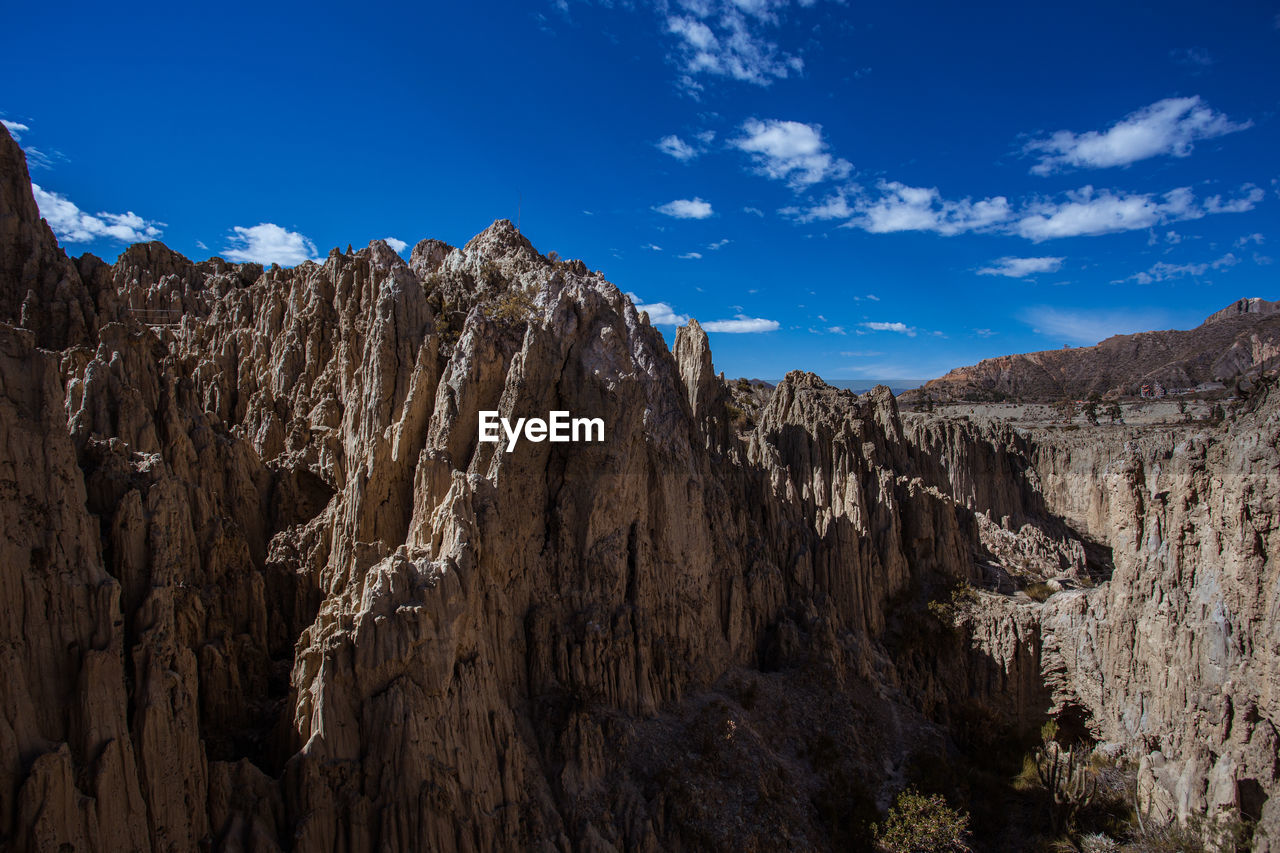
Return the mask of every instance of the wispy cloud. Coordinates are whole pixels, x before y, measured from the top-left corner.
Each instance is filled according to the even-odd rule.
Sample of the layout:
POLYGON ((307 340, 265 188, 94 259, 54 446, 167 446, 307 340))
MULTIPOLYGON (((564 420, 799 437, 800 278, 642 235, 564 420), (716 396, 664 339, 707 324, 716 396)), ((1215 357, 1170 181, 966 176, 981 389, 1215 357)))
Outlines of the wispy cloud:
POLYGON ((692 199, 678 199, 653 208, 655 211, 671 217, 683 219, 704 219, 713 215, 712 204, 699 198, 692 199))
POLYGON ((1228 253, 1213 261, 1202 263, 1173 264, 1165 262, 1157 262, 1147 270, 1139 272, 1122 281, 1134 281, 1139 284, 1148 284, 1167 281, 1184 277, 1199 278, 1205 276, 1207 272, 1227 269, 1240 263, 1240 259, 1232 253, 1228 253))
POLYGON ((668 135, 659 140, 655 145, 662 152, 682 162, 686 162, 698 156, 701 152, 675 135, 668 135))
POLYGON ((1060 269, 1064 259, 1063 257, 1014 257, 1006 256, 993 261, 991 265, 977 270, 977 274, 981 275, 1000 276, 1015 278, 1024 278, 1035 274, 1055 272, 1060 269))
POLYGON ((234 262, 274 263, 283 266, 293 266, 316 257, 317 251, 314 243, 300 233, 291 231, 272 223, 261 223, 252 227, 234 226, 228 246, 224 248, 222 254, 225 259, 234 262))
POLYGON ((1042 306, 1030 308, 1023 312, 1021 319, 1033 328, 1036 333, 1068 343, 1091 345, 1117 334, 1128 334, 1167 327, 1170 319, 1166 313, 1158 311, 1133 311, 1119 310, 1097 311, 1071 311, 1042 306))
POLYGON ((901 322, 884 322, 874 321, 872 322, 862 322, 860 326, 871 331, 884 331, 902 334, 912 337, 917 336, 917 329, 901 322))
POLYGON ((1182 48, 1171 50, 1169 55, 1173 62, 1190 70, 1194 75, 1202 73, 1214 64, 1214 59, 1206 49, 1198 47, 1182 48))
POLYGON ((743 208, 743 212, 749 214, 759 217, 764 217, 764 211, 760 209, 755 207, 748 206, 743 208))
POLYGON ((715 251, 720 249, 732 242, 729 238, 724 238, 722 239, 706 245, 707 250, 715 251))
POLYGON ((1030 170, 1033 174, 1046 175, 1068 168, 1102 168, 1128 165, 1141 160, 1162 155, 1185 157, 1190 154, 1196 141, 1211 139, 1248 128, 1253 122, 1236 123, 1212 109, 1197 96, 1165 99, 1133 112, 1105 131, 1090 131, 1078 134, 1063 130, 1027 143, 1023 151, 1040 159, 1030 170))
POLYGON ((102 212, 95 214, 86 213, 66 197, 56 192, 47 191, 33 182, 32 192, 41 214, 61 241, 68 243, 83 243, 105 238, 125 243, 133 243, 154 240, 161 236, 164 223, 145 219, 131 211, 121 214, 102 212))
MULTIPOLYGON (((782 50, 770 34, 770 30, 782 23, 780 13, 790 5, 788 0, 677 0, 678 9, 667 11, 665 19, 665 31, 676 38, 675 60, 682 73, 681 82, 685 89, 695 93, 702 88, 696 79, 702 76, 721 77, 766 86, 775 80, 799 74, 803 69, 803 60, 782 50)), ((811 6, 814 0, 799 0, 802 6, 811 6)))
POLYGON ((659 252, 663 251, 662 247, 653 243, 649 243, 642 246, 641 248, 652 251, 659 252))
POLYGON ((732 146, 750 155, 756 172, 775 180, 784 180, 795 189, 799 190, 825 180, 846 178, 853 168, 848 161, 833 157, 823 139, 821 125, 791 121, 750 119, 742 125, 742 135, 730 141, 732 146))
POLYGON ((386 237, 382 239, 392 250, 398 254, 403 252, 407 248, 408 244, 404 241, 393 237, 386 237))
POLYGON ((761 318, 753 318, 743 314, 736 314, 735 319, 710 321, 701 324, 703 329, 709 332, 732 333, 758 333, 774 331, 781 327, 777 321, 761 318))
POLYGON ((21 141, 21 134, 30 130, 28 125, 15 121, 4 119, 0 119, 0 123, 7 129, 15 141, 21 141))
POLYGON ((855 215, 856 210, 849 205, 847 195, 843 189, 829 196, 821 202, 806 208, 795 206, 790 206, 780 209, 778 213, 802 223, 807 223, 817 220, 849 219, 855 215))
POLYGON ((701 253, 694 251, 690 251, 677 256, 682 259, 702 259, 703 255, 701 253))

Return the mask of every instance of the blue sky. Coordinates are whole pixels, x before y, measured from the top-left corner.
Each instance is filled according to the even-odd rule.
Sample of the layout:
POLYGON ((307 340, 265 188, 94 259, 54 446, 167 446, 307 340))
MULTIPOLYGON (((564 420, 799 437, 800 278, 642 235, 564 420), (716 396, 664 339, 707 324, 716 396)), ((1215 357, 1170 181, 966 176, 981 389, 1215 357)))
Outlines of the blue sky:
POLYGON ((1188 326, 1240 296, 1280 297, 1280 3, 870 4, 824 0, 667 0, 661 3, 558 1, 503 4, 219 4, 216 11, 166 5, 20 4, 7 12, 0 115, 26 148, 41 207, 68 251, 114 258, 130 240, 160 239, 188 256, 294 262, 378 238, 441 238, 458 246, 498 217, 517 218, 536 247, 585 260, 643 303, 670 338, 681 318, 695 316, 710 329, 716 365, 728 374, 774 378, 799 367, 831 379, 928 378, 989 356, 1095 342, 1111 333, 1188 326))

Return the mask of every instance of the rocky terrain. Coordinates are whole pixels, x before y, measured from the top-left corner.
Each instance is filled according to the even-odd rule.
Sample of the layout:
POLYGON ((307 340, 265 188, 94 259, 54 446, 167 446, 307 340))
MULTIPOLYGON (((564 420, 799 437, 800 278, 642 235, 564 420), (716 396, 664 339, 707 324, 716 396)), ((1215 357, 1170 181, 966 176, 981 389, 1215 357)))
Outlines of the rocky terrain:
POLYGON ((1094 346, 1001 356, 956 369, 903 395, 903 402, 968 400, 978 402, 1012 399, 1034 402, 1082 399, 1092 393, 1108 398, 1138 394, 1143 386, 1159 384, 1167 388, 1192 389, 1203 384, 1219 383, 1229 388, 1242 381, 1249 382, 1280 364, 1280 302, 1244 298, 1209 316, 1200 326, 1190 330, 1151 331, 1111 337, 1094 346))
POLYGON ((1024 849, 1042 814, 1014 821, 1000 764, 1052 717, 1131 769, 1139 813, 1149 823, 1247 818, 1258 851, 1280 836, 1276 721, 1280 716, 1280 586, 1276 565, 1280 395, 1265 384, 1227 424, 1111 429, 1104 439, 900 411, 886 388, 859 397, 794 372, 769 393, 724 384, 697 322, 679 329, 674 349, 600 272, 540 255, 509 222, 499 221, 460 249, 424 239, 406 262, 382 242, 290 269, 187 259, 157 243, 132 246, 114 263, 65 257, 34 206, 21 150, 0 134, 0 647, 0 848, 18 850, 868 850, 870 826, 908 784, 939 791, 972 810, 976 849, 1024 849), (522 443, 510 453, 476 440, 479 409, 519 418, 561 409, 606 421, 603 444, 522 443))

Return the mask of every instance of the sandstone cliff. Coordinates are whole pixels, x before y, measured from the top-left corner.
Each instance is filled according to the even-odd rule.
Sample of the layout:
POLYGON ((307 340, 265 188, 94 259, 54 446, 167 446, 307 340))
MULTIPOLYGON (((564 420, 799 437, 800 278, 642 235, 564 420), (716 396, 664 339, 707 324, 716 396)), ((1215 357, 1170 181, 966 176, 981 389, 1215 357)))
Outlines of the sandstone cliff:
POLYGON ((978 753, 1067 712, 1144 763, 1145 801, 1168 812, 1239 807, 1271 821, 1276 710, 1275 445, 1278 401, 1266 400, 1220 437, 1168 432, 1099 444, 901 413, 887 388, 859 397, 795 372, 776 388, 750 428, 734 417, 701 328, 681 328, 674 351, 622 293, 579 261, 549 261, 503 220, 458 249, 426 239, 406 262, 382 243, 290 269, 187 259, 157 243, 131 247, 113 264, 64 258, 34 211, 20 150, 2 136, 3 314, 0 318, 0 584, 7 607, 0 625, 0 844, 16 850, 502 850, 838 849, 867 844, 865 819, 941 757, 978 753), (519 418, 562 408, 607 423, 602 444, 521 443, 511 454, 476 439, 480 408, 519 418), (1016 591, 1033 579, 1073 589, 1039 604, 1016 591), (955 612, 926 606, 972 586, 984 591, 955 612))

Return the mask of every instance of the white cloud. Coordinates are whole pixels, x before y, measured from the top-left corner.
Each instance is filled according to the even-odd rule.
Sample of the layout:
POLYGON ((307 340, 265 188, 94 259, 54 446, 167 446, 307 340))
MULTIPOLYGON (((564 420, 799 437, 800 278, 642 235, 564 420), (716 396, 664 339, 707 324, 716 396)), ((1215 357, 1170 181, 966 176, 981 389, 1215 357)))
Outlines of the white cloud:
POLYGON ((748 206, 743 208, 743 212, 749 214, 754 215, 760 217, 764 217, 764 213, 761 209, 754 207, 748 206))
POLYGON ((699 151, 675 135, 668 135, 659 140, 656 146, 659 150, 681 161, 686 162, 698 156, 699 151))
POLYGON ((1148 158, 1163 155, 1186 157, 1192 152, 1194 142, 1213 138, 1248 128, 1253 122, 1233 123, 1224 114, 1215 112, 1197 96, 1165 99, 1133 112, 1104 132, 1093 131, 1077 134, 1062 129, 1044 139, 1033 140, 1024 147, 1024 152, 1039 157, 1039 162, 1030 169, 1033 174, 1046 175, 1065 168, 1101 168, 1123 166, 1148 158))
POLYGON ((1165 313, 1149 311, 1065 311, 1048 307, 1033 307, 1024 312, 1021 319, 1033 328, 1036 333, 1070 343, 1091 345, 1117 334, 1126 334, 1168 327, 1169 319, 1165 313))
POLYGON ((848 219, 856 215, 856 210, 849 205, 845 190, 841 190, 829 196, 823 201, 806 209, 793 206, 780 209, 779 214, 790 217, 801 223, 807 223, 817 220, 848 219))
POLYGON ((1091 185, 1067 193, 1067 201, 1059 202, 1042 200, 1026 206, 1010 230, 1036 242, 1054 238, 1102 234, 1147 228, 1168 222, 1200 218, 1207 214, 1248 211, 1263 199, 1263 192, 1257 187, 1246 185, 1241 189, 1245 194, 1237 199, 1223 201, 1221 196, 1214 196, 1199 205, 1189 187, 1177 188, 1158 197, 1151 194, 1116 194, 1109 190, 1095 191, 1091 185))
POLYGON ((719 250, 732 241, 726 237, 722 239, 711 243, 706 246, 707 249, 713 251, 719 250))
MULTIPOLYGON (((779 12, 790 4, 786 0, 679 0, 680 12, 666 15, 666 32, 676 37, 677 45, 676 61, 684 74, 681 82, 688 91, 697 92, 702 86, 695 81, 698 75, 721 77, 767 86, 775 79, 783 79, 803 71, 803 61, 798 57, 784 52, 766 33, 766 28, 780 24, 779 12)), ((813 5, 809 0, 801 0, 800 6, 813 5)))
POLYGON ((14 121, 4 119, 0 119, 0 123, 7 129, 15 141, 21 141, 21 133, 29 131, 30 127, 28 125, 14 121))
POLYGON ((408 245, 406 242, 393 237, 386 237, 382 239, 392 250, 398 254, 403 252, 408 245))
POLYGON ((838 325, 827 327, 827 332, 832 334, 843 335, 848 334, 844 327, 838 325))
POLYGON ((317 253, 314 243, 301 233, 289 231, 273 223, 261 223, 251 227, 236 226, 232 229, 234 233, 228 246, 223 249, 223 258, 233 262, 253 262, 265 264, 274 263, 284 266, 293 266, 314 258, 317 253))
POLYGON ((1002 195, 974 202, 968 198, 958 201, 944 200, 936 188, 911 187, 901 183, 881 181, 878 187, 881 193, 879 198, 859 198, 854 203, 855 217, 846 223, 846 227, 858 227, 872 233, 889 233, 903 231, 931 231, 948 236, 970 231, 987 230, 1004 222, 1012 215, 1008 200, 1002 195))
POLYGON ((648 243, 641 247, 641 248, 653 251, 659 252, 663 251, 662 247, 658 245, 652 243, 648 243))
POLYGON ((757 333, 775 331, 781 326, 777 321, 761 318, 753 318, 743 314, 737 314, 735 319, 729 320, 720 320, 703 323, 702 328, 709 332, 734 333, 757 333))
POLYGON ((1211 270, 1227 269, 1240 263, 1240 259, 1231 252, 1213 261, 1196 264, 1172 264, 1165 262, 1158 262, 1146 271, 1138 272, 1124 281, 1131 280, 1143 285, 1185 277, 1200 278, 1211 270))
POLYGON ((839 353, 843 357, 876 357, 883 356, 885 353, 881 351, 859 350, 854 351, 843 351, 839 353))
POLYGON ((1246 184, 1240 190, 1245 194, 1238 198, 1224 201, 1220 195, 1211 196, 1205 199, 1204 208, 1205 213, 1229 213, 1246 212, 1253 209, 1265 196, 1264 190, 1251 184, 1246 184))
POLYGON ((978 275, 996 275, 1017 278, 1023 278, 1039 273, 1049 273, 1058 271, 1064 261, 1064 257, 1028 257, 1024 258, 1007 256, 995 260, 990 266, 977 270, 978 275))
POLYGON ((700 253, 695 251, 691 251, 677 256, 682 259, 702 259, 703 255, 700 253))
POLYGON ((42 216, 61 241, 69 243, 89 242, 103 238, 129 243, 143 242, 156 239, 161 236, 164 223, 144 219, 131 211, 121 214, 100 212, 95 215, 88 214, 60 193, 47 191, 33 183, 32 191, 42 216))
POLYGON ((811 125, 793 121, 748 119, 742 126, 743 135, 730 141, 733 146, 751 155, 757 172, 772 179, 785 180, 794 188, 798 190, 828 179, 840 179, 848 176, 852 168, 850 162, 835 158, 829 153, 819 125, 811 125))
POLYGON ((648 312, 651 325, 672 325, 677 326, 686 324, 688 320, 687 316, 676 313, 670 305, 664 302, 644 303, 640 297, 633 293, 625 294, 632 300, 638 312, 648 312))
POLYGON ((997 334, 994 330, 987 328, 978 328, 973 330, 974 334, 983 338, 987 338, 997 334))
POLYGON ((653 208, 657 212, 676 218, 687 219, 704 219, 713 215, 712 205, 698 197, 691 200, 685 199, 678 199, 653 208))
MULTIPOLYGON (((1266 198, 1263 189, 1250 183, 1242 185, 1233 199, 1216 194, 1199 201, 1189 187, 1176 188, 1161 195, 1125 193, 1085 186, 1058 197, 1036 197, 1013 206, 1005 196, 956 200, 944 199, 937 188, 909 186, 899 181, 880 181, 877 196, 855 185, 845 187, 808 208, 793 206, 782 208, 779 213, 802 222, 844 218, 843 228, 859 228, 872 233, 927 231, 947 236, 970 232, 1009 233, 1037 242, 1060 237, 1091 236, 1140 229, 1222 213, 1249 212, 1266 198)), ((1177 242, 1181 237, 1169 231, 1168 242, 1177 242)))
POLYGON ((1255 233, 1241 237, 1235 241, 1235 247, 1239 248, 1243 248, 1251 242, 1261 245, 1264 243, 1264 236, 1260 233, 1255 233))
POLYGON ((677 314, 667 303, 659 302, 650 304, 641 304, 636 306, 638 311, 644 311, 649 313, 651 323, 655 325, 683 325, 688 323, 688 316, 677 314))
POLYGON ((916 328, 908 326, 901 322, 865 322, 860 324, 863 327, 872 331, 888 331, 906 335, 910 337, 915 337, 917 333, 916 328))

